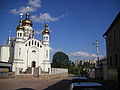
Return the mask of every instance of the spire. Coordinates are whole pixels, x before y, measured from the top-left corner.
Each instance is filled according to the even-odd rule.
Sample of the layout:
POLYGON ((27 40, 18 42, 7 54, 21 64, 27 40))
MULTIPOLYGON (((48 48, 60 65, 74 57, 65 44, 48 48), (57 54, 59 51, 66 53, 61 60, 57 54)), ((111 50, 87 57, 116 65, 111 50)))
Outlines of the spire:
POLYGON ((20 14, 19 13, 21 20, 23 16, 23 15, 22 11, 20 14))
POLYGON ((20 15, 20 18, 19 25, 22 25, 22 21, 23 13, 22 12, 18 15, 20 15))
POLYGON ((19 24, 16 29, 19 30, 19 29, 23 29, 22 22, 23 13, 22 12, 19 14, 20 16, 19 24))
POLYGON ((22 21, 23 26, 27 26, 25 25, 29 26, 32 26, 32 22, 29 18, 30 14, 29 13, 29 6, 27 6, 26 18, 22 21))
POLYGON ((45 30, 48 30, 48 24, 46 22, 45 26, 45 30))
POLYGON ((31 7, 27 6, 27 8, 26 19, 29 19, 30 14, 29 13, 29 8, 31 7))
POLYGON ((9 31, 9 37, 11 37, 11 31, 9 31))
POLYGON ((9 31, 8 42, 6 43, 10 45, 11 43, 11 31, 9 31))

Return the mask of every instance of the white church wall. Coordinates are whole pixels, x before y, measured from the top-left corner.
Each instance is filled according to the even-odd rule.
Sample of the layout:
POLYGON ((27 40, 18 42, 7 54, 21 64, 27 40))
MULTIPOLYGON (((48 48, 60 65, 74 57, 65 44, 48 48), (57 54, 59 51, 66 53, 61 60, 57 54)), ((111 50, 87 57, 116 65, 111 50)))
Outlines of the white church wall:
POLYGON ((51 68, 51 74, 55 74, 62 73, 68 73, 68 69, 62 68, 51 68))
POLYGON ((23 48, 24 52, 23 56, 24 64, 23 66, 25 67, 23 68, 25 72, 26 68, 27 70, 27 67, 31 67, 32 65, 32 61, 36 61, 36 67, 40 67, 43 68, 41 65, 41 64, 44 60, 44 55, 45 51, 44 53, 44 47, 41 42, 35 39, 28 39, 30 40, 26 41, 26 44, 25 42, 23 46, 24 50, 23 48), (29 41, 31 43, 29 47, 29 41), (39 48, 37 44, 37 43, 39 43, 39 48), (33 40, 33 44, 32 46, 32 42, 33 40), (36 45, 35 43, 36 41, 36 45), (27 43, 27 47, 26 45, 27 43), (40 46, 41 44, 41 48, 40 46), (37 55, 34 55, 35 54, 37 55))

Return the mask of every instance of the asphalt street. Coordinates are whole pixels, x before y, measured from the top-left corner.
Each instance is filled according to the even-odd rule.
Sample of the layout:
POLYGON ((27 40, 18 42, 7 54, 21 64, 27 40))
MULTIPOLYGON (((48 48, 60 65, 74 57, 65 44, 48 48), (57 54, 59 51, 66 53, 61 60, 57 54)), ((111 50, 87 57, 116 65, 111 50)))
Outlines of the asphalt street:
MULTIPOLYGON (((11 79, 0 79, 0 90, 68 90, 70 89, 71 79, 72 78, 60 79, 62 78, 57 79, 53 79, 47 80, 44 79, 42 80, 38 78, 37 80, 37 78, 27 79, 21 79, 13 78, 11 79)), ((120 88, 117 88, 115 84, 116 83, 111 82, 107 82, 100 80, 89 79, 88 81, 97 82, 102 83, 106 88, 107 86, 108 90, 120 90, 120 88)))

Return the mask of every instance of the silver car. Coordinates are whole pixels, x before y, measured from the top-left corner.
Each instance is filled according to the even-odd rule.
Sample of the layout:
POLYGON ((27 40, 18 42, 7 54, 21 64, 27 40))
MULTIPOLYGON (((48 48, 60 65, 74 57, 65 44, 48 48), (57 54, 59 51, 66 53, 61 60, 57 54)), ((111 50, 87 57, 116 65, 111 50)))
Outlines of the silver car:
POLYGON ((70 90, 107 90, 102 84, 94 82, 81 82, 79 83, 72 83, 71 88, 70 90))

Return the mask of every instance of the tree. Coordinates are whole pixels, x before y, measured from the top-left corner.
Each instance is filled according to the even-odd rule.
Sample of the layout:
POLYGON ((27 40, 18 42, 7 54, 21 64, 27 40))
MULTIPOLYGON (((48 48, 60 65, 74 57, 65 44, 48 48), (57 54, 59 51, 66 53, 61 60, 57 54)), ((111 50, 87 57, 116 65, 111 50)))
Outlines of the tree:
POLYGON ((70 60, 69 59, 68 55, 64 54, 66 53, 60 52, 56 52, 53 56, 52 63, 52 67, 57 68, 69 68, 71 64, 70 60))

